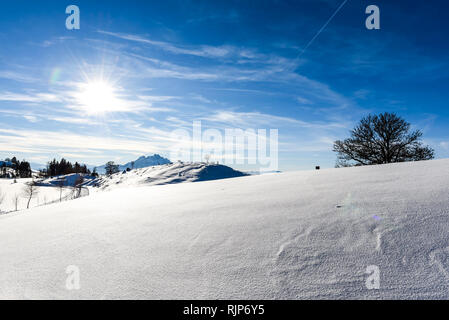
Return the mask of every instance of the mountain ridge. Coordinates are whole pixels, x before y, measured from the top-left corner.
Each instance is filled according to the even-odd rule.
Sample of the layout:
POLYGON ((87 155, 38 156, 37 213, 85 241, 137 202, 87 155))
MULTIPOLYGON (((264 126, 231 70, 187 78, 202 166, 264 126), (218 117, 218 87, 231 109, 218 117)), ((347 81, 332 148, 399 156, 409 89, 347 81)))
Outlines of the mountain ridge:
MULTIPOLYGON (((142 156, 137 159, 133 161, 131 161, 122 165, 119 164, 119 171, 123 171, 129 168, 130 169, 139 169, 158 165, 171 164, 172 162, 168 159, 163 157, 158 154, 154 154, 150 156, 142 156)), ((105 170, 106 164, 101 166, 94 167, 91 169, 96 168, 97 173, 101 174, 105 174, 105 170)))

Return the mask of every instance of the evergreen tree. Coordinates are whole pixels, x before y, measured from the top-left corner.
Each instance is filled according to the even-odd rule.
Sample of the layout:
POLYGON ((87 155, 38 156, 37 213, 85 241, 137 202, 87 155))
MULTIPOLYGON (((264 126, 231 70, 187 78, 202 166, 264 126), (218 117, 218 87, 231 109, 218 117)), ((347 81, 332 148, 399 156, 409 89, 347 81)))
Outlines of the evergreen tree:
POLYGON ((119 172, 119 166, 114 163, 114 161, 111 161, 107 162, 105 167, 106 173, 108 176, 116 173, 119 172))

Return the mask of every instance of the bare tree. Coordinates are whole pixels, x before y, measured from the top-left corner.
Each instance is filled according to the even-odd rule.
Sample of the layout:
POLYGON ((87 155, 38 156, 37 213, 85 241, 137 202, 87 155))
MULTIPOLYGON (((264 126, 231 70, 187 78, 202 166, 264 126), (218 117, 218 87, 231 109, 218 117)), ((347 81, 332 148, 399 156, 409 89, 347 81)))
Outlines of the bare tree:
POLYGON ((13 198, 13 202, 15 207, 15 211, 18 211, 18 207, 19 195, 17 194, 15 194, 13 198))
POLYGON ((79 176, 75 181, 74 185, 73 186, 73 190, 74 198, 79 198, 81 196, 82 186, 84 182, 84 178, 83 176, 79 176))
POLYGON ((27 205, 27 209, 29 209, 30 203, 32 198, 36 196, 37 196, 38 192, 37 186, 35 181, 33 180, 30 182, 26 183, 26 184, 23 191, 24 195, 28 200, 27 205))
POLYGON ((434 150, 428 146, 424 146, 421 141, 422 133, 419 129, 410 133, 410 124, 400 117, 393 113, 384 113, 379 115, 370 115, 361 119, 359 123, 351 132, 351 137, 342 141, 339 140, 334 142, 333 151, 338 153, 337 158, 337 166, 366 165, 411 161, 428 160, 434 158, 434 150))
POLYGON ((59 178, 59 180, 57 182, 57 186, 59 190, 60 198, 60 202, 62 202, 62 194, 65 184, 65 179, 61 178, 59 178))
POLYGON ((2 204, 5 199, 5 195, 1 189, 0 190, 0 208, 2 204))

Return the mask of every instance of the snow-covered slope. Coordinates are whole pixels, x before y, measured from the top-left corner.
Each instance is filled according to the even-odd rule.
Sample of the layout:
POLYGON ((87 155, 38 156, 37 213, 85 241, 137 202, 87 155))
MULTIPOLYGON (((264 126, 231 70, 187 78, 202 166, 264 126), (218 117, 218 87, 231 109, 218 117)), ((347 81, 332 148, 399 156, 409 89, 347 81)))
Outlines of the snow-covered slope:
POLYGON ((73 201, 33 209, 29 211, 0 217, 0 298, 70 298, 141 299, 148 298, 201 299, 232 298, 255 299, 311 299, 365 298, 384 299, 449 298, 449 159, 423 162, 254 176, 204 182, 118 189, 73 201), (378 265, 380 272, 380 290, 368 290, 365 283, 369 275, 365 273, 367 266, 378 265), (67 290, 66 281, 79 268, 80 290, 67 290))
POLYGON ((92 180, 97 179, 93 176, 82 174, 78 174, 72 173, 74 174, 70 174, 53 177, 44 179, 36 179, 36 182, 38 186, 58 187, 60 183, 61 184, 66 187, 74 187, 78 180, 82 178, 83 180, 82 186, 83 185, 88 185, 92 180))
MULTIPOLYGON (((26 178, 20 179, 18 178, 14 184, 14 179, 0 179, 0 192, 4 197, 0 204, 0 214, 2 214, 16 210, 16 200, 17 202, 17 210, 25 210, 27 207, 28 198, 25 192, 26 183, 32 182, 31 178, 26 178)), ((71 197, 69 197, 72 191, 68 188, 64 188, 61 195, 57 188, 47 186, 44 184, 36 187, 36 193, 30 201, 30 208, 41 206, 52 202, 59 201, 60 197, 64 200, 71 197)))
POLYGON ((158 185, 188 182, 192 182, 223 179, 245 176, 245 174, 226 166, 202 163, 186 163, 179 162, 133 170, 126 172, 121 172, 107 177, 105 176, 91 182, 87 185, 98 187, 102 190, 108 190, 118 188, 147 185, 158 185))

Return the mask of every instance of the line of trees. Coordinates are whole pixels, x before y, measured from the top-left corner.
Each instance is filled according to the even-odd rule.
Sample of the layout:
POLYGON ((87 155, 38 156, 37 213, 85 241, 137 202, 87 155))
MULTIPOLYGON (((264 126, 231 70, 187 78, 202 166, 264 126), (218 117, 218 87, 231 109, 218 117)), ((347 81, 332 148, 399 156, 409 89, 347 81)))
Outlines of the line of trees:
POLYGON ((72 163, 63 158, 59 161, 55 159, 50 162, 48 162, 46 171, 44 172, 47 176, 51 176, 51 177, 55 176, 71 174, 73 173, 80 174, 91 174, 91 171, 88 169, 86 165, 82 165, 77 162, 76 162, 72 166, 72 163))

